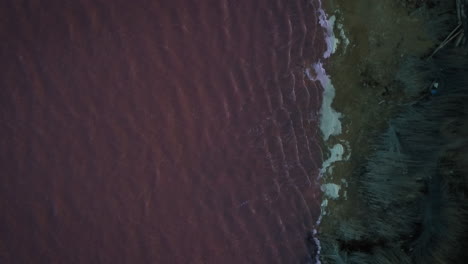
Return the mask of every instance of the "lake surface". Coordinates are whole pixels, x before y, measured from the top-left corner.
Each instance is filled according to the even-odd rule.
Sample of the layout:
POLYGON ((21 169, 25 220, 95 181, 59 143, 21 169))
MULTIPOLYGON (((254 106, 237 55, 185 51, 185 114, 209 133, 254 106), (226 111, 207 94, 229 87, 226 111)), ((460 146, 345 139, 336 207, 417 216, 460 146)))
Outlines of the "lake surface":
POLYGON ((317 177, 322 161, 318 123, 322 87, 306 78, 304 68, 319 60, 326 49, 322 29, 318 22, 318 2, 297 0, 217 1, 171 0, 149 1, 80 1, 3 1, 0 5, 1 70, 0 111, 1 174, 0 179, 0 259, 2 263, 305 263, 314 258, 315 246, 306 240, 320 213, 320 191, 317 177))

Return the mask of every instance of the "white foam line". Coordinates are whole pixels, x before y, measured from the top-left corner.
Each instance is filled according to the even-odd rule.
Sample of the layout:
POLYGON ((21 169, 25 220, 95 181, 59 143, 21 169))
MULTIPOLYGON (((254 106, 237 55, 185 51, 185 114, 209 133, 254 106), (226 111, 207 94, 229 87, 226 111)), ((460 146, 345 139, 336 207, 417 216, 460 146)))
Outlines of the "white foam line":
POLYGON ((327 141, 331 135, 335 136, 341 134, 341 121, 340 123, 341 113, 336 112, 332 107, 332 103, 334 99, 335 95, 335 89, 331 82, 330 78, 327 74, 321 62, 317 62, 312 66, 315 71, 316 77, 312 80, 318 80, 324 90, 323 94, 322 103, 320 111, 320 127, 325 141, 327 141))
POLYGON ((324 53, 323 56, 324 58, 328 58, 335 52, 337 44, 337 39, 335 38, 333 29, 335 20, 335 16, 331 16, 328 20, 327 15, 321 6, 321 1, 319 0, 319 22, 321 26, 325 29, 325 40, 327 45, 327 49, 324 53))
POLYGON ((331 169, 334 162, 343 160, 344 149, 343 145, 339 144, 335 144, 332 148, 329 149, 330 153, 330 157, 322 163, 322 167, 319 174, 319 177, 321 177, 327 173, 332 173, 331 169))
MULTIPOLYGON (((305 74, 310 80, 319 81, 323 89, 323 97, 320 112, 320 127, 324 141, 328 141, 331 136, 335 136, 341 134, 342 130, 340 118, 342 117, 341 113, 336 111, 331 107, 335 96, 335 89, 332 84, 330 79, 325 70, 321 61, 319 61, 311 66, 313 72, 307 68, 305 74)), ((336 51, 336 49, 338 42, 334 35, 333 29, 335 21, 335 17, 333 16, 328 19, 327 15, 322 8, 321 0, 318 0, 319 23, 324 30, 324 34, 326 45, 326 50, 323 55, 324 60, 328 58, 336 51)), ((319 177, 325 175, 334 162, 338 161, 343 159, 344 148, 342 144, 337 144, 328 151, 332 154, 327 160, 323 162, 322 167, 319 173, 319 177)), ((314 240, 317 246, 316 264, 321 264, 320 257, 321 247, 317 229, 325 213, 326 199, 322 202, 321 209, 321 213, 312 232, 314 240)), ((338 192, 341 186, 334 184, 322 185, 323 194, 330 196, 335 199, 338 198, 338 192)))
POLYGON ((347 37, 344 30, 343 25, 344 24, 338 23, 337 25, 338 31, 339 29, 341 39, 343 42, 344 47, 342 47, 343 51, 343 53, 345 53, 349 44, 350 44, 350 40, 347 37))

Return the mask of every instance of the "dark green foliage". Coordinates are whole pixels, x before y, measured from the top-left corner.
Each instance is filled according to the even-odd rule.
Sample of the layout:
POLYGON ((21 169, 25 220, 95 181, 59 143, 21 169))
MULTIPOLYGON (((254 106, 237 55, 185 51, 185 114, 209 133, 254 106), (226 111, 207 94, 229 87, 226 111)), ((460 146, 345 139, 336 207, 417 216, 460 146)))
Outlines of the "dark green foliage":
POLYGON ((440 72, 433 60, 429 61, 425 60, 421 58, 410 57, 405 60, 402 65, 397 75, 397 79, 403 83, 405 88, 405 92, 407 96, 414 97, 420 97, 424 93, 428 92, 431 84, 435 81, 439 81, 441 79, 440 72))
POLYGON ((436 42, 440 42, 447 36, 447 32, 449 32, 454 29, 458 22, 456 12, 456 5, 455 1, 439 0, 441 1, 427 1, 430 2, 435 2, 436 6, 426 5, 421 7, 417 12, 418 15, 424 18, 424 20, 428 23, 427 27, 427 32, 436 42))

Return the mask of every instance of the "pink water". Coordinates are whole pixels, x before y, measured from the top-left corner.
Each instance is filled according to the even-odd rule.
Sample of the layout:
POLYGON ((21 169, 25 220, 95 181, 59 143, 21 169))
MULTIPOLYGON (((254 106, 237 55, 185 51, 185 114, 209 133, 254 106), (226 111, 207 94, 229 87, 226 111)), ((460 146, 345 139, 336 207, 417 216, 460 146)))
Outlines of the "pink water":
POLYGON ((313 259, 315 248, 306 238, 318 217, 320 194, 316 178, 322 160, 318 143, 318 112, 322 88, 305 78, 304 69, 324 53, 325 44, 318 20, 317 5, 314 1, 220 0, 100 1, 81 0, 77 1, 2 1, 0 9, 1 66, 0 111, 1 174, 0 179, 0 263, 303 263, 313 259))

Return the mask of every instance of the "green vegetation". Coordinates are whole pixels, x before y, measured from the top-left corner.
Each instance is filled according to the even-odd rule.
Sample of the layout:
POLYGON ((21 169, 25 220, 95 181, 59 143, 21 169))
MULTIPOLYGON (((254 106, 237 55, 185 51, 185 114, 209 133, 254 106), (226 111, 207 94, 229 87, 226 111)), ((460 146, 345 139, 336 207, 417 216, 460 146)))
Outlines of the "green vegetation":
MULTIPOLYGON (((338 219, 335 230, 321 235, 322 247, 322 259, 324 263, 370 263, 374 264, 415 263, 464 263, 468 256, 466 239, 468 224, 468 49, 462 38, 454 36, 452 40, 436 48, 437 52, 421 58, 408 58, 397 75, 405 94, 397 115, 391 119, 385 132, 372 140, 373 151, 361 167, 353 172, 353 179, 359 187, 358 195, 359 206, 347 215, 347 219, 338 219)), ((443 44, 454 27, 453 18, 457 12, 455 5, 436 2, 433 11, 421 10, 428 7, 422 6, 418 11, 433 15, 442 10, 445 10, 430 23, 434 34, 443 44)), ((459 20, 459 30, 464 30, 465 20, 459 20)))

